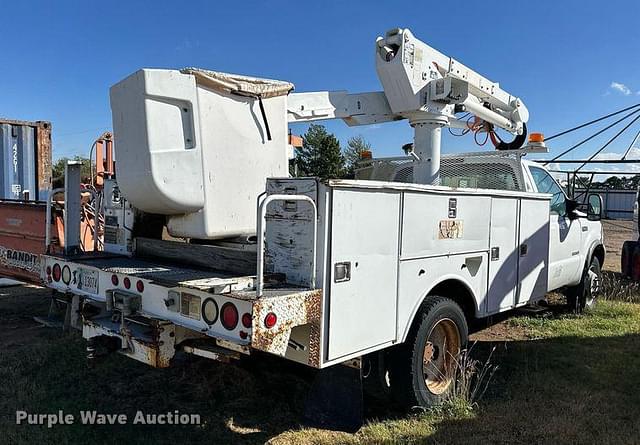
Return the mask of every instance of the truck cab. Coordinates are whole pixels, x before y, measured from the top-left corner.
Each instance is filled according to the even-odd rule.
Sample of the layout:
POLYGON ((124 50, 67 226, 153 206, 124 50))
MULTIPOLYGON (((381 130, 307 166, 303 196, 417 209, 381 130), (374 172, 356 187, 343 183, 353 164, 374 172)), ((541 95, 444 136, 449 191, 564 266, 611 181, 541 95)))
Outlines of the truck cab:
MULTIPOLYGON (((600 222, 600 209, 591 209, 585 213, 578 210, 576 202, 568 198, 561 186, 542 165, 529 161, 522 160, 521 164, 523 173, 533 190, 539 193, 548 193, 552 195, 550 206, 549 283, 549 291, 560 289, 573 289, 581 283, 586 269, 590 267, 594 255, 598 262, 598 270, 596 279, 594 293, 598 291, 600 268, 604 262, 604 247, 602 226, 600 222)), ((596 202, 598 195, 592 195, 596 202)))

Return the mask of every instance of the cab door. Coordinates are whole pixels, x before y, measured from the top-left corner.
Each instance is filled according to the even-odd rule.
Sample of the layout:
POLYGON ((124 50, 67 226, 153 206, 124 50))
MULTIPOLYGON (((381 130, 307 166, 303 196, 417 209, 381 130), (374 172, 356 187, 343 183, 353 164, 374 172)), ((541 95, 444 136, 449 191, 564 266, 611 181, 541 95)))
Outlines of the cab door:
POLYGON ((566 202, 567 198, 563 191, 554 178, 543 168, 529 165, 529 170, 535 186, 539 193, 547 193, 553 195, 550 204, 550 210, 549 264, 548 291, 554 290, 566 285, 574 285, 579 282, 582 270, 582 264, 580 256, 582 232, 580 218, 569 218, 566 202))

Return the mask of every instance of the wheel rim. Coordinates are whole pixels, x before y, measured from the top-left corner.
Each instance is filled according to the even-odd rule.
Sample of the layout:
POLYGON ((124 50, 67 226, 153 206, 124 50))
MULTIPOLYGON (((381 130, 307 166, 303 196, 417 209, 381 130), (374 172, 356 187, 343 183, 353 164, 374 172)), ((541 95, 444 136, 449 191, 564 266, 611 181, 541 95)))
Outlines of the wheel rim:
POLYGON ((594 267, 591 267, 588 271, 588 293, 586 297, 586 305, 588 306, 592 305, 597 295, 600 290, 600 278, 594 267))
POLYGON ((459 330, 455 323, 450 319, 440 319, 433 327, 427 338, 423 354, 423 375, 428 390, 435 394, 441 394, 448 390, 453 377, 456 362, 456 358, 460 350, 461 342, 459 330))

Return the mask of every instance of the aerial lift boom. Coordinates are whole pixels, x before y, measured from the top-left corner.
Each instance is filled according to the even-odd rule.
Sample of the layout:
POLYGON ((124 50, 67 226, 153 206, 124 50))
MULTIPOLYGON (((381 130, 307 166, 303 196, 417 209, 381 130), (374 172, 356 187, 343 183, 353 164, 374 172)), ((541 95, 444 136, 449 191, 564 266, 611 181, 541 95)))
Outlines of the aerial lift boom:
POLYGON ((526 123, 530 114, 522 100, 501 89, 498 84, 489 80, 452 58, 446 56, 413 36, 409 30, 396 28, 376 40, 376 69, 383 88, 383 92, 374 92, 350 94, 344 91, 328 92, 294 93, 289 96, 287 109, 289 122, 301 122, 339 118, 351 126, 365 125, 407 119, 414 130, 413 155, 416 161, 414 168, 414 182, 425 184, 437 184, 439 175, 442 127, 468 128, 468 119, 456 119, 456 113, 467 112, 474 116, 488 132, 492 132, 495 126, 515 135, 515 140, 506 144, 494 136, 497 149, 516 149, 521 147, 526 138, 526 123))

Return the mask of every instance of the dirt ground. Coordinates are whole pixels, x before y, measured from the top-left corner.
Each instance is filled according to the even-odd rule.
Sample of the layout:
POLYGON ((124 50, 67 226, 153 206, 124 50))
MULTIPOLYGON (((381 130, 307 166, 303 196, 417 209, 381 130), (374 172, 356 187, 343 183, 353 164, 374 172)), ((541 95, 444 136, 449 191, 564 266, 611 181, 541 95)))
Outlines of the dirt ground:
POLYGON ((605 233, 605 243, 606 255, 604 269, 614 272, 620 272, 622 244, 628 240, 632 240, 637 236, 633 221, 617 220, 606 220, 602 222, 605 233))

